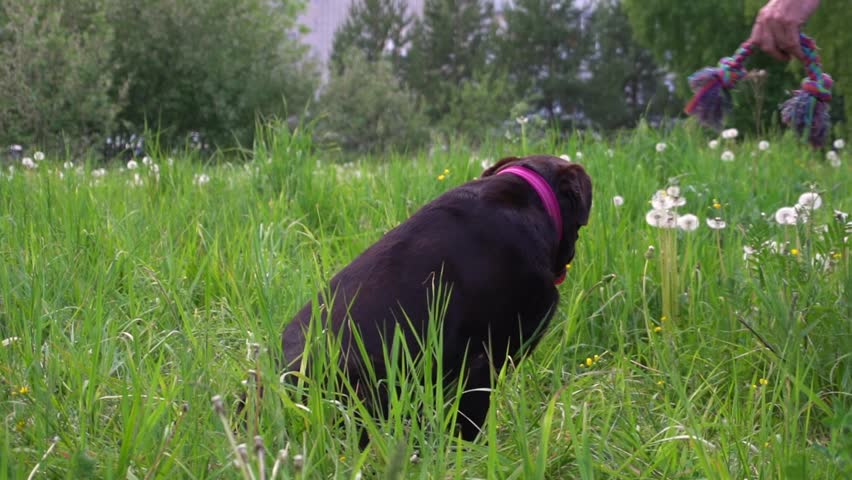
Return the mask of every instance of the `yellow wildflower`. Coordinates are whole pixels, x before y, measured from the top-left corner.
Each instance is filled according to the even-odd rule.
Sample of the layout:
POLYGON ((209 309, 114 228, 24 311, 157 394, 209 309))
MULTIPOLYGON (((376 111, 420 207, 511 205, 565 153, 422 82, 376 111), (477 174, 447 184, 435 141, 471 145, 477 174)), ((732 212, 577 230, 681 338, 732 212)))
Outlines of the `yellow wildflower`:
POLYGON ((444 179, 446 178, 445 174, 440 174, 442 175, 438 175, 437 178, 440 181, 446 180, 444 179))
POLYGON ((664 322, 668 320, 667 316, 663 315, 663 317, 662 315, 660 319, 662 323, 663 322, 664 322))
POLYGON ((585 362, 586 366, 591 367, 593 363, 593 361, 591 357, 587 357, 587 358, 585 362))
POLYGON ((713 205, 712 205, 714 209, 721 209, 722 205, 717 201, 714 201, 713 205))
POLYGON ((593 358, 596 363, 600 358, 600 356, 596 354, 595 354, 593 358))
POLYGON ((654 332, 658 333, 662 331, 664 329, 660 326, 657 326, 654 328, 654 332))
POLYGON ((659 380, 658 382, 657 380, 657 385, 664 385, 665 382, 663 380, 659 380))
POLYGON ((16 389, 13 389, 12 393, 13 397, 15 395, 25 395, 29 393, 31 389, 27 386, 22 386, 16 389))
POLYGON ((768 379, 764 378, 760 378, 759 381, 760 385, 764 385, 762 386, 768 385, 769 382, 768 379))
POLYGON ((833 259, 838 260, 842 258, 842 254, 839 252, 835 252, 837 253, 833 253, 832 256, 833 259))
POLYGON ((566 269, 569 270, 572 268, 571 264, 569 263, 565 265, 566 269))
POLYGON ((448 169, 444 169, 443 173, 444 175, 448 175, 450 172, 450 170, 448 169))
POLYGON ((799 251, 797 248, 793 248, 790 250, 790 254, 794 256, 798 256, 800 252, 799 251))

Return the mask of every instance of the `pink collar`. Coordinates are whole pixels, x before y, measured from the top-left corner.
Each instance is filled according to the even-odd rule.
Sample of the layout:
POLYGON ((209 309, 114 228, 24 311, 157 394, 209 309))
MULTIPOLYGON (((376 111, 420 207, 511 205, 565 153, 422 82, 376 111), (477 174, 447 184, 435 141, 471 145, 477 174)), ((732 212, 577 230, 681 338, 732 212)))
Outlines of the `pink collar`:
POLYGON ((529 169, 518 166, 511 166, 498 172, 498 175, 510 173, 522 178, 534 189, 542 201, 548 214, 553 221, 557 231, 559 242, 561 242, 562 236, 562 227, 563 223, 559 207, 556 196, 548 183, 537 173, 529 169))

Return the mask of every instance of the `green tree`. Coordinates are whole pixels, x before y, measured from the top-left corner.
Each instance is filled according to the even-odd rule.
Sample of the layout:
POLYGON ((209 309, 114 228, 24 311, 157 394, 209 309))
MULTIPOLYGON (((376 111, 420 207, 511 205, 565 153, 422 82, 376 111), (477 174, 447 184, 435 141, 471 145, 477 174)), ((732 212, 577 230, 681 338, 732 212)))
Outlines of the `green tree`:
POLYGON ((582 90, 582 82, 578 75, 584 47, 580 22, 581 11, 573 7, 573 2, 562 0, 519 0, 504 10, 505 29, 500 38, 500 62, 510 72, 510 79, 520 93, 530 96, 536 107, 543 108, 556 118, 563 114, 569 114, 577 111, 582 90))
POLYGON ((250 144, 258 116, 280 116, 300 112, 311 97, 316 84, 316 67, 306 60, 307 47, 298 42, 296 17, 303 5, 299 2, 280 0, 153 0, 141 3, 134 0, 112 0, 109 18, 117 31, 112 58, 118 69, 117 77, 128 84, 129 103, 120 116, 122 121, 137 129, 146 124, 161 131, 168 137, 184 136, 190 130, 201 131, 219 145, 250 144))
POLYGON ((659 116, 666 113, 670 95, 669 90, 664 81, 666 72, 658 66, 650 51, 642 47, 635 41, 626 15, 619 0, 601 0, 596 4, 586 27, 584 39, 589 45, 586 63, 590 77, 585 83, 584 93, 580 98, 583 111, 595 124, 607 129, 620 128, 634 125, 642 115, 659 116))
POLYGON ((34 143, 44 148, 81 150, 95 142, 98 134, 111 127, 125 98, 124 84, 112 82, 114 71, 109 54, 114 31, 106 20, 102 3, 94 0, 4 0, 0 5, 0 112, 0 144, 19 143, 34 143))
POLYGON ((454 90, 486 65, 489 43, 493 38, 493 4, 488 0, 426 0, 422 17, 414 23, 412 45, 406 60, 406 82, 424 98, 427 113, 434 122, 449 113, 454 90))
POLYGON ((416 98, 396 77, 389 61, 381 59, 370 62, 362 50, 351 46, 343 55, 343 68, 332 73, 319 102, 321 114, 318 120, 317 129, 321 140, 335 143, 346 151, 363 152, 379 152, 391 149, 404 149, 420 147, 428 138, 426 120, 420 109, 416 98))
POLYGON ((838 113, 843 109, 845 120, 846 133, 852 135, 852 109, 852 55, 852 29, 848 28, 852 21, 852 11, 849 7, 848 0, 822 0, 821 5, 807 26, 805 31, 814 37, 820 49, 820 53, 825 67, 835 80, 835 94, 843 97, 832 105, 838 113))
POLYGON ((332 45, 331 64, 336 70, 342 68, 344 61, 343 53, 353 46, 362 51, 369 62, 383 58, 389 59, 395 67, 399 66, 403 50, 408 47, 409 40, 405 32, 412 18, 408 13, 408 4, 406 0, 355 0, 350 6, 346 20, 335 32, 332 45))
POLYGON ((450 109, 441 121, 439 127, 445 134, 452 136, 463 134, 469 141, 481 141, 500 134, 502 125, 511 118, 511 113, 519 98, 510 85, 505 74, 496 70, 492 72, 483 70, 476 73, 473 78, 465 80, 455 89, 450 93, 450 109))

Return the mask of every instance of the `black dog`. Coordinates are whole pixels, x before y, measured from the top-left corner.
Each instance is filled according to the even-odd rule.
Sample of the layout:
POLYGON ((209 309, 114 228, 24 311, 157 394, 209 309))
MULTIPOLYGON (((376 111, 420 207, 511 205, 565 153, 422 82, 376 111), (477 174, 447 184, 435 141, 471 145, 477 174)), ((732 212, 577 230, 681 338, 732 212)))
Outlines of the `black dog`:
MULTIPOLYGON (((356 328, 378 380, 386 374, 383 352, 397 327, 402 331, 409 349, 420 349, 415 338, 424 338, 428 329, 430 291, 437 280, 451 289, 443 321, 443 368, 448 380, 466 379, 459 409, 460 429, 464 439, 474 440, 487 416, 492 368, 500 368, 510 354, 517 360, 535 347, 558 302, 557 287, 574 255, 579 228, 588 222, 592 198, 590 178, 580 165, 547 155, 521 158, 505 158, 483 172, 482 177, 449 191, 424 206, 409 219, 385 235, 332 278, 329 285, 333 306, 329 309, 322 294, 315 308, 326 332, 338 334, 343 345, 339 363, 351 383, 365 390, 376 387, 366 377, 361 352, 352 341, 352 328, 356 328)), ((287 369, 299 368, 313 309, 309 302, 286 327, 281 337, 287 369)), ((387 392, 372 402, 364 395, 374 414, 382 414, 387 392)))

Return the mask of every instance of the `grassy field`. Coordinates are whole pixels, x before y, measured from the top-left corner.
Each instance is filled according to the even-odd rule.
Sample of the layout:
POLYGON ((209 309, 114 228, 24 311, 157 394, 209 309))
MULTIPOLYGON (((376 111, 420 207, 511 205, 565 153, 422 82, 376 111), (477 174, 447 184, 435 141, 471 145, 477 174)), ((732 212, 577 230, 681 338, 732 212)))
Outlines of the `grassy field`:
POLYGON ((92 165, 62 165, 67 159, 46 158, 32 171, 19 165, 0 180, 0 479, 49 478, 541 478, 852 479, 852 325, 847 289, 850 285, 849 223, 836 217, 852 208, 850 154, 839 149, 839 165, 787 138, 773 137, 764 151, 755 139, 722 140, 712 149, 705 134, 685 128, 664 134, 644 129, 608 142, 575 136, 565 140, 511 139, 472 150, 460 144, 409 156, 389 156, 340 165, 335 154, 315 151, 308 136, 271 128, 264 131, 250 163, 207 166, 188 155, 152 157, 156 165, 110 165, 102 176, 92 165), (282 327, 330 275, 431 198, 479 175, 484 165, 503 156, 529 153, 567 154, 585 166, 594 180, 595 205, 561 292, 560 307, 542 343, 529 360, 502 368, 492 394, 495 407, 479 442, 465 443, 441 431, 455 414, 451 392, 421 387, 410 379, 431 366, 421 362, 404 376, 388 422, 359 419, 362 405, 335 401, 328 378, 300 378, 296 385, 280 384, 274 363, 282 327), (686 202, 677 213, 698 215, 696 231, 655 228, 645 221, 655 191, 676 185, 686 202), (778 225, 774 214, 807 192, 819 192, 822 204, 796 225, 778 225), (234 411, 239 393, 249 390, 248 422, 242 425, 234 411), (361 453, 355 433, 359 421, 374 435, 371 446, 361 453), (229 434, 246 444, 248 465, 241 469, 229 434), (261 402, 247 374, 251 369, 266 389, 261 402), (725 228, 710 229, 705 219, 724 219, 725 228), (210 400, 218 394, 223 401, 219 413, 210 400), (405 422, 417 413, 422 421, 405 422))

